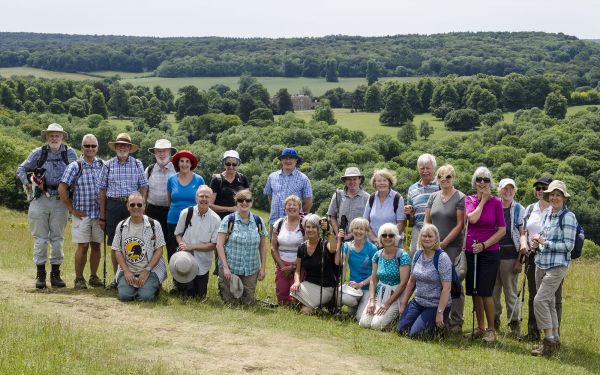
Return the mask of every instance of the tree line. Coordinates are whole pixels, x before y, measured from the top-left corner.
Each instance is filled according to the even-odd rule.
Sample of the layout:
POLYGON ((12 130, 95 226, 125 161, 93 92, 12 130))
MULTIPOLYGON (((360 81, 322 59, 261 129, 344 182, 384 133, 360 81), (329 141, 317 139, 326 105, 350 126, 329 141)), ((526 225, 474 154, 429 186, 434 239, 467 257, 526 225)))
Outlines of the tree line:
POLYGON ((565 74, 574 86, 596 86, 600 78, 600 44, 589 41, 584 41, 568 35, 536 32, 464 32, 430 35, 400 35, 380 37, 366 37, 335 35, 318 38, 224 38, 220 37, 166 38, 20 33, 0 33, 0 67, 27 66, 57 71, 76 72, 90 72, 104 70, 135 72, 153 72, 162 77, 210 76, 238 76, 248 71, 253 76, 324 77, 335 81, 336 77, 364 77, 374 73, 380 77, 397 76, 446 76, 450 74, 465 76, 483 74, 503 76, 513 73, 532 75, 548 72, 565 74))

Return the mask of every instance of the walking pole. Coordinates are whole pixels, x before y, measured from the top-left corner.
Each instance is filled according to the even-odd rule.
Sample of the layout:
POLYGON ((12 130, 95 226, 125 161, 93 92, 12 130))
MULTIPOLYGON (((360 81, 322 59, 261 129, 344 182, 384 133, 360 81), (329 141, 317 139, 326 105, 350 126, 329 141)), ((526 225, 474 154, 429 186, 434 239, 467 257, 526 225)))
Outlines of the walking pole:
MULTIPOLYGON (((527 264, 523 269, 524 272, 523 277, 522 287, 520 291, 519 289, 516 297, 516 301, 515 305, 517 304, 520 298, 521 298, 521 302, 522 302, 520 307, 521 311, 520 321, 522 321, 522 306, 524 301, 525 287, 525 283, 527 276, 527 270, 529 265, 527 264)), ((517 309, 518 308, 514 308, 509 319, 509 323, 513 321, 514 314, 517 309)), ((525 260, 525 256, 522 256, 520 260, 521 264, 525 260)), ((504 339, 506 338, 508 331, 507 329, 504 334, 504 339)))
POLYGON ((107 244, 106 235, 104 232, 103 237, 103 249, 104 253, 103 260, 103 288, 106 288, 106 252, 107 252, 106 248, 107 244))
MULTIPOLYGON (((339 294, 336 286, 335 298, 336 296, 335 311, 336 313, 341 312, 342 308, 342 299, 343 295, 342 288, 346 272, 345 268, 345 264, 344 255, 342 251, 344 240, 342 237, 337 243, 337 247, 336 251, 339 255, 338 274, 338 278, 339 294)), ((344 235, 347 231, 348 221, 346 215, 342 215, 340 222, 340 229, 344 229, 344 235)), ((348 258, 349 254, 345 257, 348 258)))
POLYGON ((410 249, 408 248, 409 244, 408 240, 409 236, 409 229, 408 231, 410 221, 408 215, 406 219, 405 230, 405 244, 404 249, 410 253, 410 249))
MULTIPOLYGON (((321 228, 321 253, 320 272, 321 276, 320 295, 319 305, 318 307, 321 311, 322 309, 322 296, 324 277, 324 258, 326 249, 325 248, 325 242, 326 230, 321 228)), ((321 224, 324 220, 328 223, 326 218, 321 218, 320 222, 321 224)))
POLYGON ((475 296, 477 296, 477 253, 473 252, 474 256, 474 268, 473 289, 473 296, 472 323, 472 332, 471 339, 475 339, 475 296))

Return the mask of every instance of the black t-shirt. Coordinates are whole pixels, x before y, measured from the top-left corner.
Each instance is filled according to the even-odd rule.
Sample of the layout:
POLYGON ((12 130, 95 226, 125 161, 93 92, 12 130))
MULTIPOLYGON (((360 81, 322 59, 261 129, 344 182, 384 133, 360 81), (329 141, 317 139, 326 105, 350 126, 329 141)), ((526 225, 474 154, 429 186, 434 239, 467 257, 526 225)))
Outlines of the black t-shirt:
POLYGON ((335 253, 330 253, 327 250, 327 241, 319 240, 316 248, 312 255, 307 255, 307 242, 303 242, 298 248, 297 257, 301 259, 301 264, 302 270, 306 275, 305 280, 317 285, 321 285, 321 261, 323 258, 323 287, 334 287, 336 284, 336 276, 335 253), (322 256, 323 247, 325 253, 323 257, 322 256))
POLYGON ((517 250, 514 244, 512 237, 512 233, 511 229, 514 224, 511 220, 510 215, 510 207, 503 209, 504 213, 504 217, 506 225, 506 233, 500 241, 500 259, 516 259, 518 256, 517 250))
MULTIPOLYGON (((213 175, 213 176, 210 182, 210 186, 214 193, 216 193, 216 198, 214 204, 220 206, 231 207, 235 206, 234 196, 238 191, 249 188, 248 179, 242 174, 236 172, 236 175, 234 179, 231 183, 224 178, 223 174, 213 175)), ((229 212, 216 212, 222 219, 229 214, 229 212)))

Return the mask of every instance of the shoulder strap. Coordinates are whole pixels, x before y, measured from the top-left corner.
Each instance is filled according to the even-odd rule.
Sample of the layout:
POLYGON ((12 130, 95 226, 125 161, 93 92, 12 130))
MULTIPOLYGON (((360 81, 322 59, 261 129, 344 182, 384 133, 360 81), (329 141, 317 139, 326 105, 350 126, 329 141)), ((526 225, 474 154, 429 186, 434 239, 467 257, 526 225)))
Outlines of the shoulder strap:
POLYGON ((183 237, 187 229, 187 228, 191 226, 191 222, 193 215, 193 206, 189 206, 187 210, 185 222, 184 226, 183 231, 181 234, 182 238, 183 237))
POLYGON ((223 178, 221 174, 222 173, 219 173, 214 175, 215 179, 216 178, 219 183, 219 191, 221 191, 223 186, 223 178))
POLYGON ((393 205, 394 209, 394 213, 396 213, 398 209, 399 206, 400 194, 396 192, 394 196, 393 205))
POLYGON ((417 264, 416 263, 420 257, 423 251, 421 250, 417 250, 413 258, 413 264, 417 264))
POLYGON ((236 173, 236 179, 237 177, 240 184, 240 185, 245 186, 249 186, 247 178, 244 174, 237 172, 236 173))
POLYGON ((152 238, 154 240, 156 239, 155 224, 155 220, 151 218, 149 218, 149 222, 152 230, 153 235, 152 238))
POLYGON ((150 164, 152 165, 148 166, 147 173, 147 179, 149 180, 152 174, 155 164, 150 164))
POLYGON ((235 221, 235 213, 231 213, 233 214, 229 214, 228 219, 228 227, 227 238, 229 237, 233 230, 234 225, 235 221))
POLYGON ((252 214, 257 225, 257 228, 259 235, 262 231, 263 227, 263 223, 261 217, 256 214, 252 214))
POLYGON ((567 213, 571 211, 569 209, 565 207, 564 211, 559 215, 559 224, 561 231, 563 230, 564 222, 564 218, 567 213))
POLYGON ((515 202, 515 208, 513 220, 515 228, 517 228, 518 230, 519 226, 518 224, 519 218, 521 205, 517 202, 515 202))
POLYGON ((63 144, 62 146, 61 144, 61 157, 65 165, 67 165, 69 164, 68 155, 68 150, 67 146, 63 144))
POLYGON ((281 231, 281 229, 285 219, 283 218, 282 218, 278 220, 276 228, 277 233, 280 233, 281 231))
POLYGON ((378 264, 379 262, 379 260, 383 251, 383 249, 379 249, 375 254, 376 263, 378 264))
POLYGON ((373 206, 375 197, 375 193, 372 193, 369 198, 369 205, 372 209, 373 206))
POLYGON ((119 251, 122 251, 123 245, 123 233, 124 221, 126 220, 122 220, 120 226, 120 246, 119 251))
POLYGON ((439 273, 439 258, 441 254, 441 250, 437 249, 435 253, 433 259, 433 263, 435 268, 439 273))
POLYGON ((336 189, 335 196, 336 194, 336 203, 338 214, 340 213, 340 199, 341 201, 340 194, 340 189, 336 189))
POLYGON ((49 150, 49 146, 46 144, 42 146, 40 156, 38 159, 36 167, 38 168, 42 168, 43 164, 46 162, 48 155, 49 150))

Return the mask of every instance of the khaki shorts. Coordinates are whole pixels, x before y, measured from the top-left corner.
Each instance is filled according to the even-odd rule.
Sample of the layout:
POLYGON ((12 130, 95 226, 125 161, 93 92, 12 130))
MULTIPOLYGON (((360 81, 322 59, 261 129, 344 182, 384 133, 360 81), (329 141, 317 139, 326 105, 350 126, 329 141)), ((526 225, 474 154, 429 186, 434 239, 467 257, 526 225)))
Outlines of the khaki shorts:
POLYGON ((102 243, 103 241, 104 234, 102 230, 99 225, 99 218, 92 219, 88 216, 81 218, 75 217, 77 216, 72 216, 72 243, 87 243, 91 242, 102 243))

